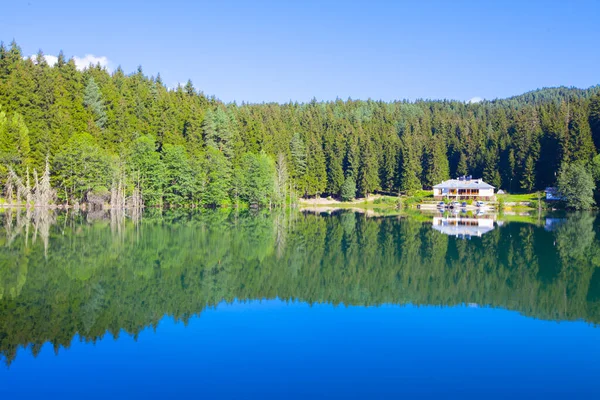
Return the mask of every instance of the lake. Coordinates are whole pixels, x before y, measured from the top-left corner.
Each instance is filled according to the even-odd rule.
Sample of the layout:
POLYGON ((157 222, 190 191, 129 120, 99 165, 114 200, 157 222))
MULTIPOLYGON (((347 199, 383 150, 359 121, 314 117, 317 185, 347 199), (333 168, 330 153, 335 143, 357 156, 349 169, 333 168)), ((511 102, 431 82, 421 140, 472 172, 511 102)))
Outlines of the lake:
POLYGON ((478 398, 587 398, 600 396, 600 219, 594 213, 551 216, 518 216, 417 214, 375 217, 352 211, 304 212, 145 211, 144 215, 125 216, 120 212, 78 213, 24 212, 9 209, 0 214, 0 379, 2 398, 259 398, 416 398, 439 397, 478 398))

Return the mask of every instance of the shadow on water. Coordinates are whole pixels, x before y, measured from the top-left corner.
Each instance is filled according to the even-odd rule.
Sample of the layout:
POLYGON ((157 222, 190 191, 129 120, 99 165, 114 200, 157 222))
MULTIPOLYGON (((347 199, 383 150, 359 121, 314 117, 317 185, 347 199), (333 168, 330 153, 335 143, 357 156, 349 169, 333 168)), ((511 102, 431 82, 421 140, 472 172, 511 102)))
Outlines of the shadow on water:
POLYGON ((507 308, 532 317, 551 320, 583 320, 596 325, 600 319, 600 242, 596 236, 600 223, 594 214, 574 214, 559 218, 507 223, 484 216, 468 216, 462 221, 453 216, 371 218, 356 212, 336 212, 328 214, 289 212, 284 213, 205 211, 201 212, 147 210, 143 216, 114 211, 92 213, 31 210, 5 210, 0 238, 0 353, 10 364, 20 347, 29 347, 35 355, 47 341, 56 349, 68 347, 75 336, 92 343, 108 332, 117 337, 122 330, 134 335, 168 315, 184 322, 223 301, 275 298, 286 300, 353 305, 405 304, 451 306, 464 304, 507 308))

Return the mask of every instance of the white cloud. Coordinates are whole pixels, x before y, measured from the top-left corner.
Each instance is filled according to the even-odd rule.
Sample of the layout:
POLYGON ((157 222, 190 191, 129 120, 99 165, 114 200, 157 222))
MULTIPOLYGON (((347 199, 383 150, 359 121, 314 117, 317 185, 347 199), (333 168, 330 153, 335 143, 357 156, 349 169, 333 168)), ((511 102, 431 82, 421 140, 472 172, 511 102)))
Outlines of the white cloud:
POLYGON ((484 100, 483 98, 479 97, 475 96, 477 97, 474 97, 469 100, 468 101, 469 104, 478 103, 484 100))
MULTIPOLYGON (((57 56, 49 55, 44 55, 44 58, 46 61, 50 66, 54 66, 57 62, 58 61, 58 57, 57 56)), ((35 62, 37 58, 37 55, 34 54, 29 57, 31 60, 35 62)))
POLYGON ((87 68, 90 64, 94 65, 100 64, 101 67, 109 69, 109 61, 106 56, 102 56, 98 57, 91 54, 88 54, 83 57, 74 56, 73 58, 75 63, 78 70, 83 70, 87 68))
MULTIPOLYGON (((108 71, 111 72, 113 68, 110 68, 110 62, 106 56, 96 56, 92 54, 88 54, 82 57, 74 56, 73 59, 78 70, 83 70, 89 67, 90 64, 94 65, 100 64, 102 68, 107 68, 108 71)), ((45 60, 50 66, 54 66, 58 62, 58 57, 53 55, 44 55, 45 60)), ((35 62, 37 55, 35 54, 28 57, 35 62)))

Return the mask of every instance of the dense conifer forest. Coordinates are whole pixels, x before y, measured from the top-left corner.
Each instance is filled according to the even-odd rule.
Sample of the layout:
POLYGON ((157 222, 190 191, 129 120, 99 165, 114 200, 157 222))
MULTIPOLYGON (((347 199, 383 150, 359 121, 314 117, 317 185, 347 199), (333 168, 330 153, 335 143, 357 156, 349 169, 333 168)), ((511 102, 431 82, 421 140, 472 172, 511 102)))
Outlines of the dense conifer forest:
POLYGON ((583 89, 561 87, 541 89, 515 97, 471 104, 452 100, 383 101, 343 100, 301 103, 226 104, 197 90, 190 81, 174 89, 167 88, 159 76, 147 77, 141 68, 129 75, 120 68, 111 73, 97 65, 81 71, 61 53, 55 66, 47 64, 42 52, 29 59, 15 42, 0 46, 0 177, 8 202, 21 196, 28 202, 30 193, 40 192, 44 175, 53 189, 52 202, 61 203, 101 202, 121 206, 135 204, 216 206, 242 204, 259 205, 281 204, 292 198, 315 196, 352 197, 381 192, 393 194, 431 186, 452 176, 471 174, 509 192, 531 192, 555 184, 560 171, 573 163, 590 172, 600 144, 600 86, 583 89))

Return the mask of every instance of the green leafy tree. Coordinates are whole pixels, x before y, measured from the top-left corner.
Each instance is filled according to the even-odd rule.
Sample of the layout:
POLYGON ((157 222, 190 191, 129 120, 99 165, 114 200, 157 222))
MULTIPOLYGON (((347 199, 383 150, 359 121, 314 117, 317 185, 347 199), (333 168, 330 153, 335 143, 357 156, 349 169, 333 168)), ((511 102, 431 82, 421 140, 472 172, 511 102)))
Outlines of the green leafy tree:
POLYGON ((167 182, 167 177, 163 162, 159 154, 156 150, 156 143, 154 138, 150 136, 141 136, 133 142, 131 151, 128 157, 129 163, 130 174, 135 185, 139 186, 144 204, 151 206, 159 206, 163 204, 164 187, 167 182))
POLYGON ((240 192, 242 199, 246 201, 251 205, 259 205, 264 206, 269 205, 273 198, 275 191, 275 166, 273 160, 263 152, 257 155, 250 153, 246 153, 242 159, 241 166, 243 173, 242 182, 240 192))
POLYGON ((208 147, 206 154, 206 162, 205 166, 206 172, 206 180, 205 189, 203 195, 203 200, 204 204, 214 207, 224 205, 229 202, 229 192, 231 187, 232 175, 232 170, 230 162, 221 151, 213 147, 208 147))
POLYGON ((112 181, 114 169, 112 160, 101 150, 93 137, 86 133, 75 135, 69 140, 61 151, 55 156, 52 169, 55 174, 55 182, 59 183, 60 189, 58 193, 59 198, 65 199, 64 191, 69 199, 76 202, 82 202, 87 200, 86 195, 93 191, 102 192, 106 192, 112 181))
POLYGON ((186 152, 184 146, 165 144, 163 147, 162 161, 165 173, 164 201, 168 204, 175 205, 189 204, 192 200, 194 192, 195 184, 193 180, 194 175, 186 152))
POLYGON ((580 163, 564 164, 558 176, 557 184, 559 192, 565 197, 566 201, 567 207, 576 210, 584 210, 589 209, 595 204, 593 195, 595 186, 593 175, 587 169, 584 164, 580 163))
POLYGON ((7 117, 6 113, 0 110, 0 171, 4 176, 8 167, 12 168, 20 175, 24 175, 26 169, 30 162, 30 147, 29 130, 26 125, 22 116, 18 113, 14 113, 11 119, 7 117))

